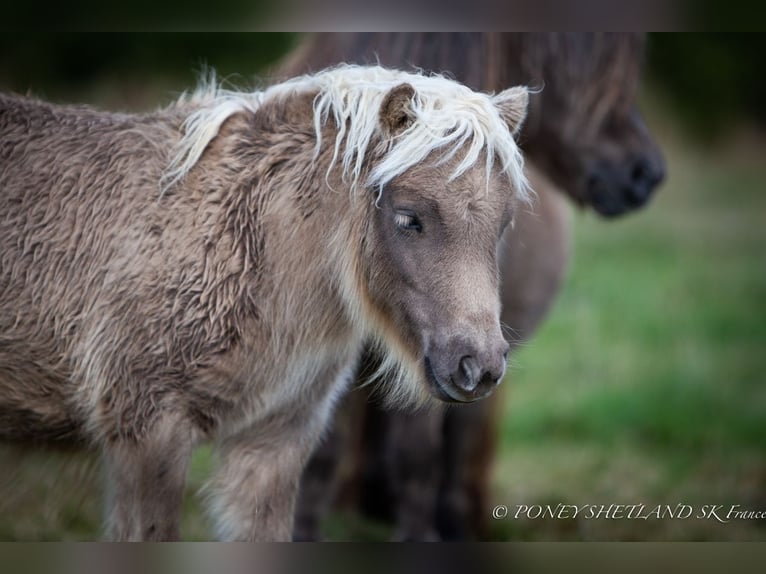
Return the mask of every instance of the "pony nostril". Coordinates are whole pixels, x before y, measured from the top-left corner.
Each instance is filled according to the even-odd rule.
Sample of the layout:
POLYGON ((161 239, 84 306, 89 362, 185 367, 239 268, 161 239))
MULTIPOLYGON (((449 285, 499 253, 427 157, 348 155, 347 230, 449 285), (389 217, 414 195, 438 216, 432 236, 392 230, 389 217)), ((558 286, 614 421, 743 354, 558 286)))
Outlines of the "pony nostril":
POLYGON ((481 370, 475 358, 471 356, 463 356, 460 361, 460 376, 457 377, 456 384, 462 389, 469 392, 473 391, 475 389, 479 382, 481 374, 481 370))
POLYGON ((630 177, 632 182, 635 184, 638 183, 644 183, 648 179, 649 171, 646 161, 642 159, 636 161, 631 171, 630 177))
POLYGON ((497 374, 489 371, 485 371, 482 375, 477 385, 477 386, 482 388, 496 385, 500 377, 497 376, 497 374))

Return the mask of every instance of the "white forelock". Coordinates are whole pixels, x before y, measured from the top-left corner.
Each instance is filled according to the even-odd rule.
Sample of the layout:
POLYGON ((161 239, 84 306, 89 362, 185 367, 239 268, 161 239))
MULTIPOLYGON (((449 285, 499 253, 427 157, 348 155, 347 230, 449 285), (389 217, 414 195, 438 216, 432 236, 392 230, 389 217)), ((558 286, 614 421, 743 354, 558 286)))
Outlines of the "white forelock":
POLYGON ((373 141, 383 135, 380 120, 381 105, 391 88, 407 82, 415 89, 412 108, 414 122, 401 133, 389 139, 383 159, 371 170, 364 185, 379 189, 438 150, 444 153, 440 161, 445 161, 465 148, 461 161, 451 175, 453 180, 474 165, 485 150, 487 182, 496 157, 501 169, 509 178, 518 199, 528 201, 530 193, 523 169, 522 155, 498 109, 499 97, 476 92, 454 81, 438 75, 424 75, 372 66, 341 65, 312 75, 300 76, 258 92, 239 92, 220 89, 213 78, 203 84, 189 97, 181 100, 200 107, 187 117, 184 123, 184 134, 163 177, 162 188, 166 189, 184 178, 197 162, 226 119, 241 111, 255 111, 266 101, 301 93, 318 92, 314 102, 314 121, 317 138, 315 157, 321 148, 321 128, 331 117, 338 129, 331 166, 340 159, 344 175, 351 178, 352 187, 357 187, 373 141))

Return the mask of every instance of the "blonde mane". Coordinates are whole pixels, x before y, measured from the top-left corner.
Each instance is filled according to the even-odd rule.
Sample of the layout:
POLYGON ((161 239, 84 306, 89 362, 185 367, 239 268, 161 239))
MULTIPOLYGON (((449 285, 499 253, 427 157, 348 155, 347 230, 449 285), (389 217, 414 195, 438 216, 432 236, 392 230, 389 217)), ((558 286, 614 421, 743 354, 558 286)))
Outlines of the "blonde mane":
POLYGON ((245 111, 254 112, 267 101, 308 92, 318 92, 314 102, 314 124, 317 136, 315 159, 322 146, 321 127, 331 118, 338 129, 330 168, 340 159, 344 176, 351 178, 352 189, 357 188, 372 143, 382 132, 379 116, 382 103, 392 87, 408 82, 415 90, 413 101, 414 121, 400 134, 383 139, 386 146, 383 158, 370 172, 364 186, 381 189, 387 183, 422 161, 436 150, 442 150, 444 162, 467 146, 464 156, 449 178, 456 178, 474 165, 486 149, 487 183, 496 157, 501 169, 508 177, 519 200, 529 201, 531 192, 524 174, 522 155, 497 107, 499 97, 476 92, 454 81, 438 75, 429 76, 372 66, 341 65, 312 75, 300 76, 260 91, 248 93, 220 89, 214 80, 204 83, 189 97, 182 97, 181 102, 199 106, 183 123, 184 134, 162 179, 162 190, 167 189, 183 179, 198 161, 225 121, 234 114, 245 111))

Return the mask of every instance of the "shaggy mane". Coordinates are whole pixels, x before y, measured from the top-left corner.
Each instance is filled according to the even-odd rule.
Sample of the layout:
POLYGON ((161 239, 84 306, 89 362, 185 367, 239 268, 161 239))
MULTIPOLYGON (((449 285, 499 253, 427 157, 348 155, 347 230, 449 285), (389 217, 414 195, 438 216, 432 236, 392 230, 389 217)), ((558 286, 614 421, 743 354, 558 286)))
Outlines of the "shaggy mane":
POLYGON ((375 136, 382 136, 379 115, 384 98, 393 87, 406 82, 412 85, 416 93, 413 99, 414 122, 398 136, 388 138, 383 160, 373 168, 363 185, 381 189, 387 183, 423 160, 435 150, 443 150, 445 162, 467 145, 465 155, 449 179, 454 179, 473 166, 486 148, 487 184, 496 157, 521 201, 528 202, 531 194, 523 170, 523 157, 498 109, 499 97, 476 92, 454 81, 438 75, 427 76, 374 66, 341 65, 312 75, 300 76, 260 91, 248 93, 221 89, 213 79, 204 83, 190 96, 183 96, 178 102, 200 106, 183 123, 184 134, 162 179, 162 190, 167 189, 183 179, 195 165, 226 119, 239 112, 253 112, 270 100, 313 91, 318 92, 314 102, 314 123, 317 136, 315 159, 321 148, 321 128, 331 117, 338 128, 330 169, 340 159, 345 177, 351 177, 352 190, 358 186, 365 160, 375 136))

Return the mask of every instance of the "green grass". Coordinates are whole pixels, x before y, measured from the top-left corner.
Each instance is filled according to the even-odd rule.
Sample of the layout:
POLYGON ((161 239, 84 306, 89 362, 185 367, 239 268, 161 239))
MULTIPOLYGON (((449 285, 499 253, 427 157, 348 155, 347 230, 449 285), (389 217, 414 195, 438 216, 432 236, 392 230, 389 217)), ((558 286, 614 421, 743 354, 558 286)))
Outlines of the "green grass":
MULTIPOLYGON (((535 339, 519 352, 505 386, 506 413, 493 483, 495 502, 511 505, 544 503, 597 504, 741 504, 744 508, 766 509, 766 290, 766 169, 760 165, 766 145, 740 153, 737 145, 711 150, 695 149, 667 128, 660 135, 669 163, 669 179, 647 210, 610 223, 589 214, 575 214, 574 252, 569 276, 555 305, 535 339)), ((97 537, 100 518, 100 483, 98 471, 82 471, 93 460, 84 454, 27 453, 4 447, 0 449, 0 540, 85 539, 97 537)), ((721 524, 710 521, 504 520, 493 523, 495 539, 570 540, 765 540, 764 521, 721 524)), ((182 533, 189 539, 208 538, 208 526, 195 496, 211 467, 209 449, 201 449, 192 460, 182 533)), ((337 538, 381 539, 387 530, 345 515, 332 516, 327 531, 337 538)))

